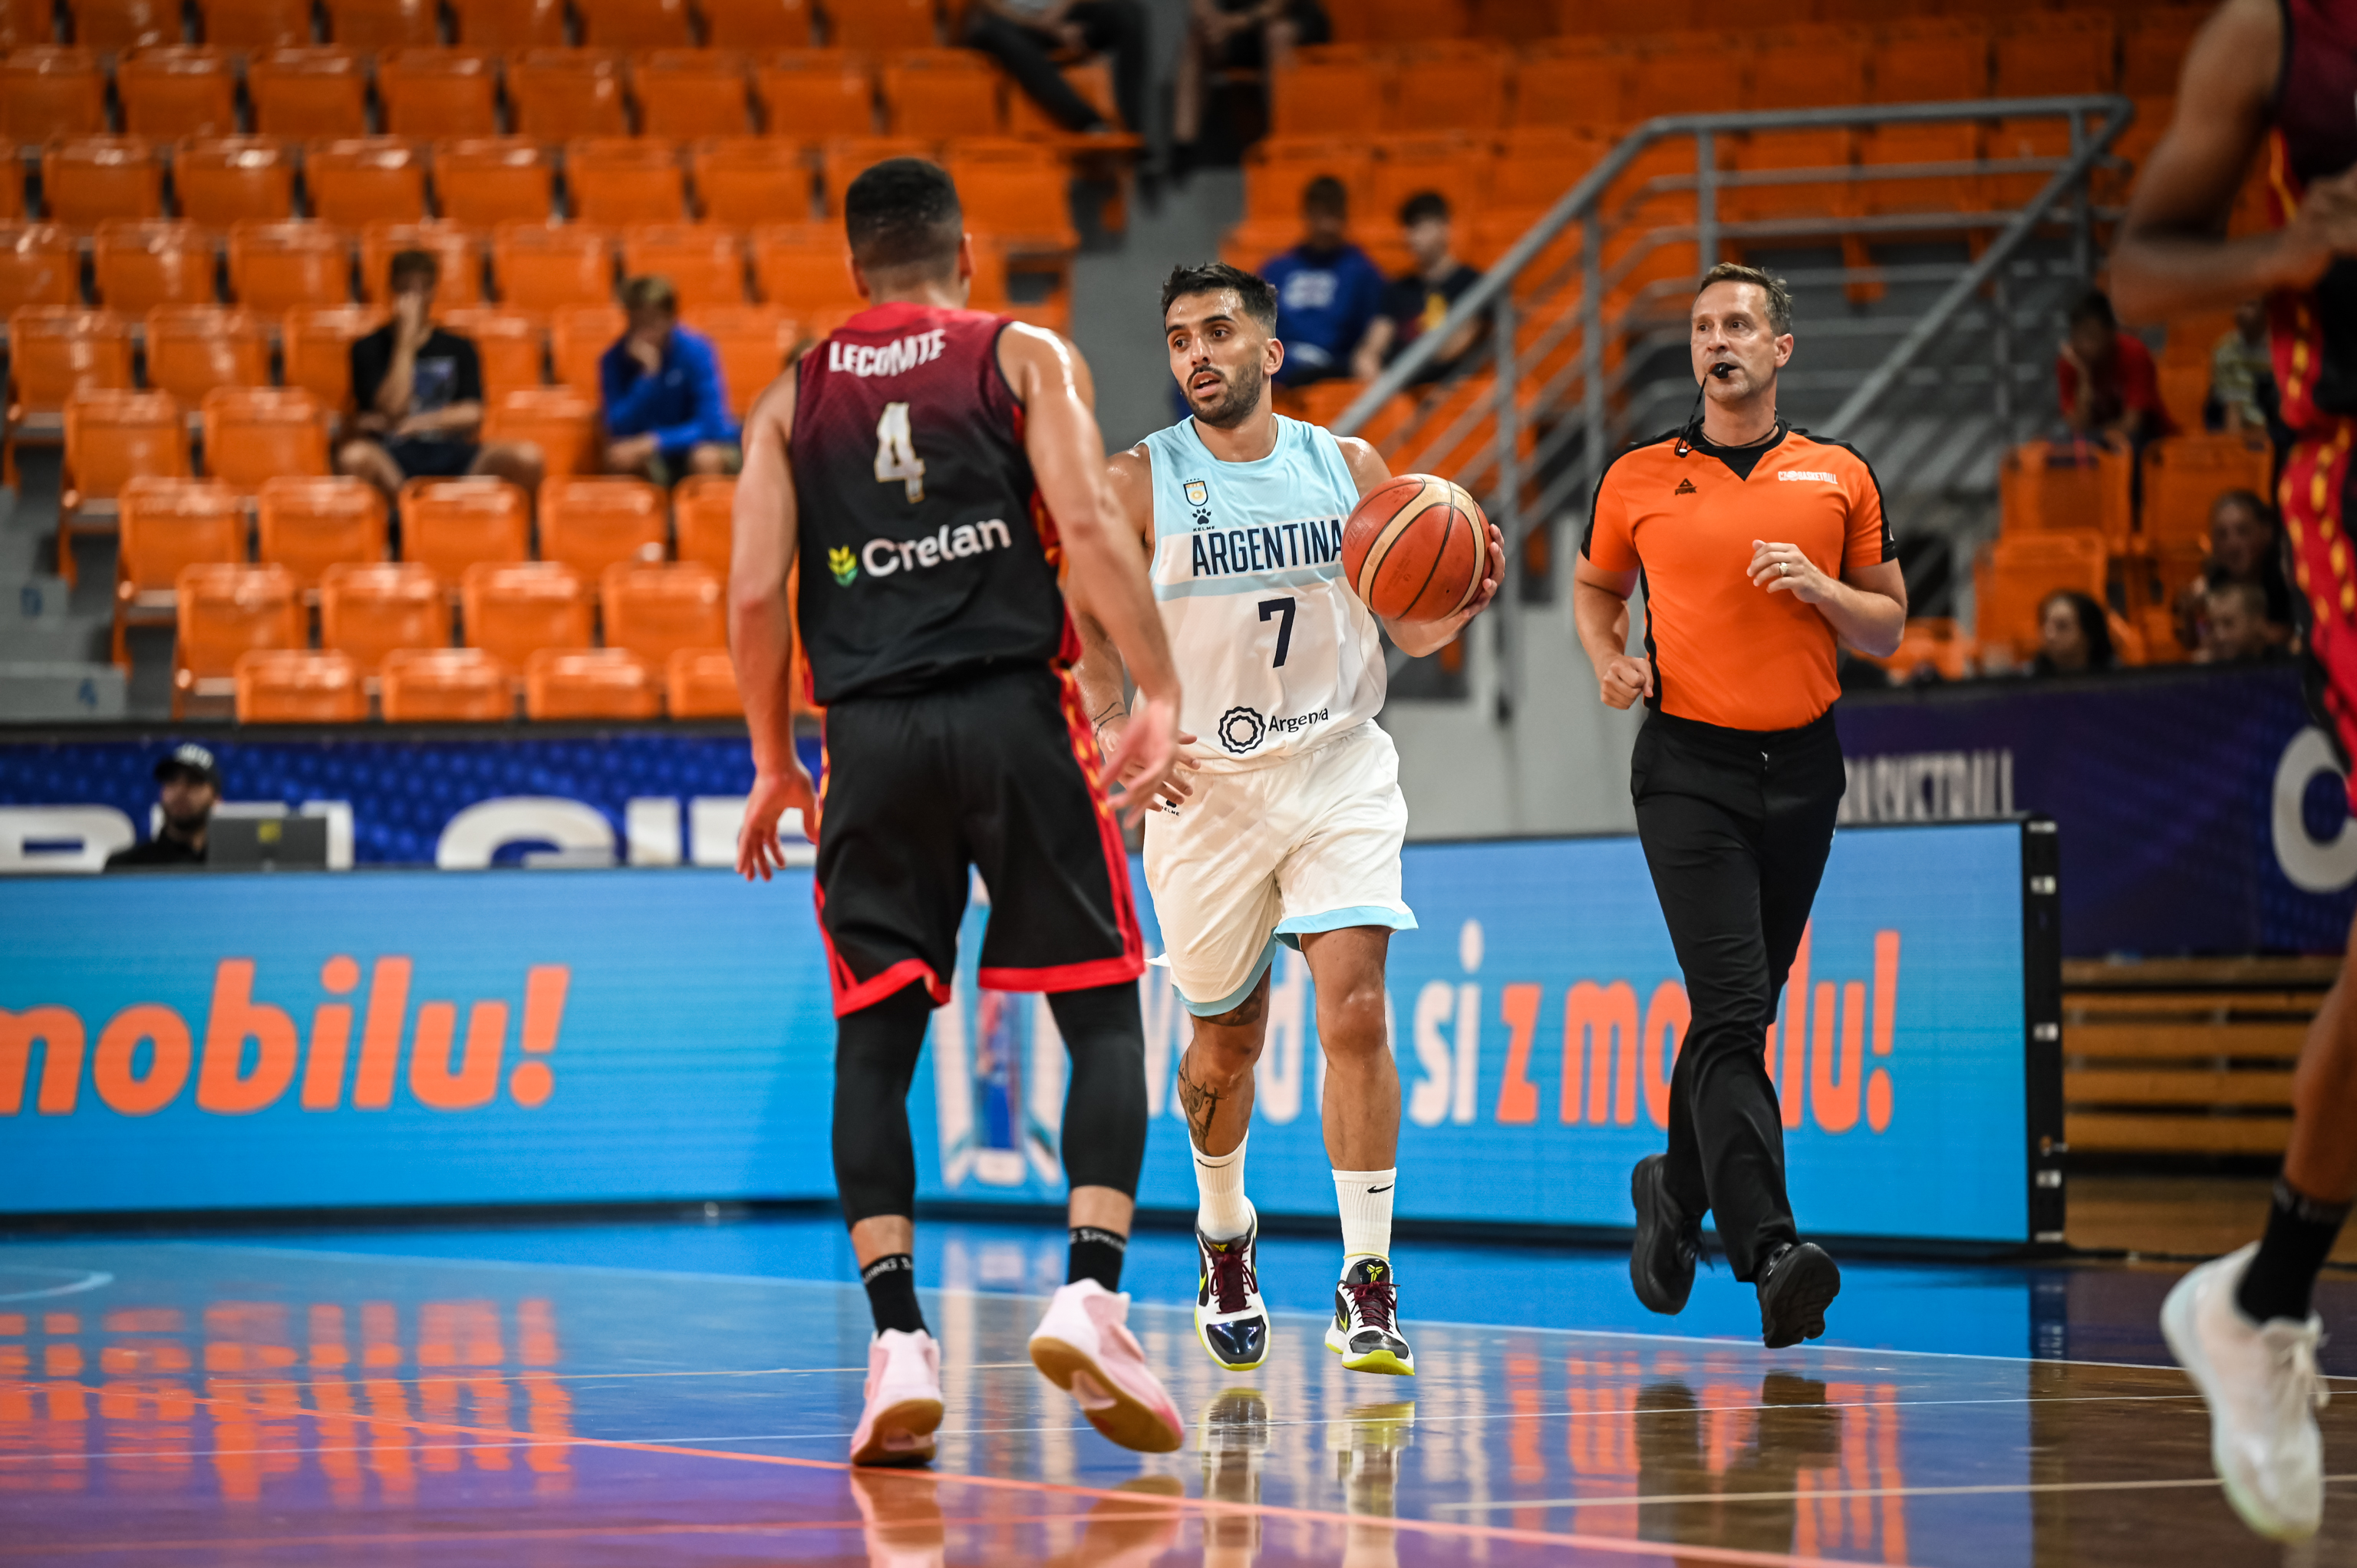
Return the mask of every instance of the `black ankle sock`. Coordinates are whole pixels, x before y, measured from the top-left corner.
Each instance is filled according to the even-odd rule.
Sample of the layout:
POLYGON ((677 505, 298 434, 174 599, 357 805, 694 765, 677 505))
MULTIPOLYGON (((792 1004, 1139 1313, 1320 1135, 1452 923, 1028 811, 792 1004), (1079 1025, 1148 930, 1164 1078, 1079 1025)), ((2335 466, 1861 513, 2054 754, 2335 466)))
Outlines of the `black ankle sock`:
POLYGON ((1085 1226, 1071 1228, 1067 1283, 1091 1278, 1113 1292, 1118 1292, 1126 1242, 1125 1237, 1102 1229, 1085 1226))
POLYGON ((877 1331, 923 1332, 926 1327, 916 1294, 912 1256, 903 1253, 882 1256, 861 1269, 861 1279, 868 1296, 877 1331))
POLYGON ((2236 1297, 2238 1306, 2253 1321, 2262 1323, 2277 1317, 2304 1323, 2311 1314, 2312 1286, 2351 1211, 2351 1205, 2324 1203, 2302 1194, 2278 1177, 2264 1237, 2240 1283, 2236 1297))

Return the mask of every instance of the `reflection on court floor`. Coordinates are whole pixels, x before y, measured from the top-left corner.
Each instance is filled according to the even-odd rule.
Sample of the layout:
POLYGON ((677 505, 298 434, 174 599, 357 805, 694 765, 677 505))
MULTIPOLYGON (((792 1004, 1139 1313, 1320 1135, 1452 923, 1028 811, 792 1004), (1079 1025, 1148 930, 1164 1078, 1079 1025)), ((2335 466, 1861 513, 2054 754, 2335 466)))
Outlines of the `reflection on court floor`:
MULTIPOLYGON (((1019 1277, 927 1295, 951 1408, 932 1471, 850 1474, 838 1462, 859 1401, 867 1313, 857 1288, 819 1281, 498 1261, 500 1233, 484 1233, 478 1258, 408 1258, 230 1242, 103 1240, 0 1248, 0 1563, 718 1563, 784 1559, 910 1567, 1019 1563, 1376 1567, 1443 1562, 2132 1565, 2279 1562, 2236 1525, 2208 1477, 2205 1422, 2181 1377, 2162 1368, 1820 1347, 1770 1354, 1742 1341, 1414 1322, 1420 1375, 1398 1380, 1342 1372, 1307 1314, 1280 1314, 1275 1353, 1254 1375, 1222 1374, 1200 1354, 1184 1309, 1138 1305, 1132 1320, 1190 1423, 1180 1453, 1144 1457, 1106 1445, 1024 1359, 1038 1310, 1027 1252, 968 1255, 1019 1277)), ((2314 1562, 2357 1560, 2357 1487, 2338 1486, 2314 1562)), ((2328 1454, 2357 1472, 2357 1398, 2326 1412, 2328 1454)))

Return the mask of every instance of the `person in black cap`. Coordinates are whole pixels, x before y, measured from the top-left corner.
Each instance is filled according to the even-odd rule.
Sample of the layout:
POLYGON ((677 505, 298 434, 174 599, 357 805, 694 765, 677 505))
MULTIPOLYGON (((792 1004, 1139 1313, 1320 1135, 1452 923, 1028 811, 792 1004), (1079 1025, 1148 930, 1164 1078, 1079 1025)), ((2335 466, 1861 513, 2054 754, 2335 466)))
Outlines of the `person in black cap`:
POLYGON ((108 871, 128 868, 202 865, 205 862, 210 818, 221 796, 221 776, 212 752, 201 745, 182 742, 156 765, 155 777, 158 782, 162 825, 154 838, 113 854, 105 864, 108 871))

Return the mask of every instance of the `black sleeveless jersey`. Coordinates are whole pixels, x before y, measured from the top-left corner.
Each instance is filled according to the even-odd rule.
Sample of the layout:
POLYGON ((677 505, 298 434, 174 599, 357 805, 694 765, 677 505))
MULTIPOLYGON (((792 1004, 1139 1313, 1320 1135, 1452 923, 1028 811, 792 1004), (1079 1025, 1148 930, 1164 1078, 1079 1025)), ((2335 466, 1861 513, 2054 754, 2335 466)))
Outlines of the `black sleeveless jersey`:
POLYGON ((862 312, 802 357, 790 448, 799 513, 798 618, 817 703, 926 691, 996 667, 1070 661, 1078 651, 1058 582, 1062 556, 1053 523, 1039 496, 1023 442, 1024 412, 1000 370, 996 350, 1007 317, 892 302, 862 312))

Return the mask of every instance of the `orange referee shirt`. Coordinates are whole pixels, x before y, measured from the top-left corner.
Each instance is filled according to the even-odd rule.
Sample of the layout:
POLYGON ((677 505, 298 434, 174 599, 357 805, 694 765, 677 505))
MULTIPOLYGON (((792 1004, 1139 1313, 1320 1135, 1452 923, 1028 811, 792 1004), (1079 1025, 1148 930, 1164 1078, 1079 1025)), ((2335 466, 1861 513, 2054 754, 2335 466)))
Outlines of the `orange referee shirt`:
POLYGON ((1760 446, 1721 448, 1696 441, 1681 458, 1678 431, 1628 448, 1610 461, 1599 481, 1583 553, 1606 571, 1642 570, 1647 608, 1646 648, 1656 673, 1652 706, 1673 715, 1739 730, 1773 731, 1803 726, 1824 714, 1838 697, 1835 630, 1816 610, 1790 593, 1770 593, 1747 575, 1755 540, 1797 545, 1820 568, 1834 577, 1896 556, 1877 480, 1866 460, 1848 446, 1781 426, 1760 446))

